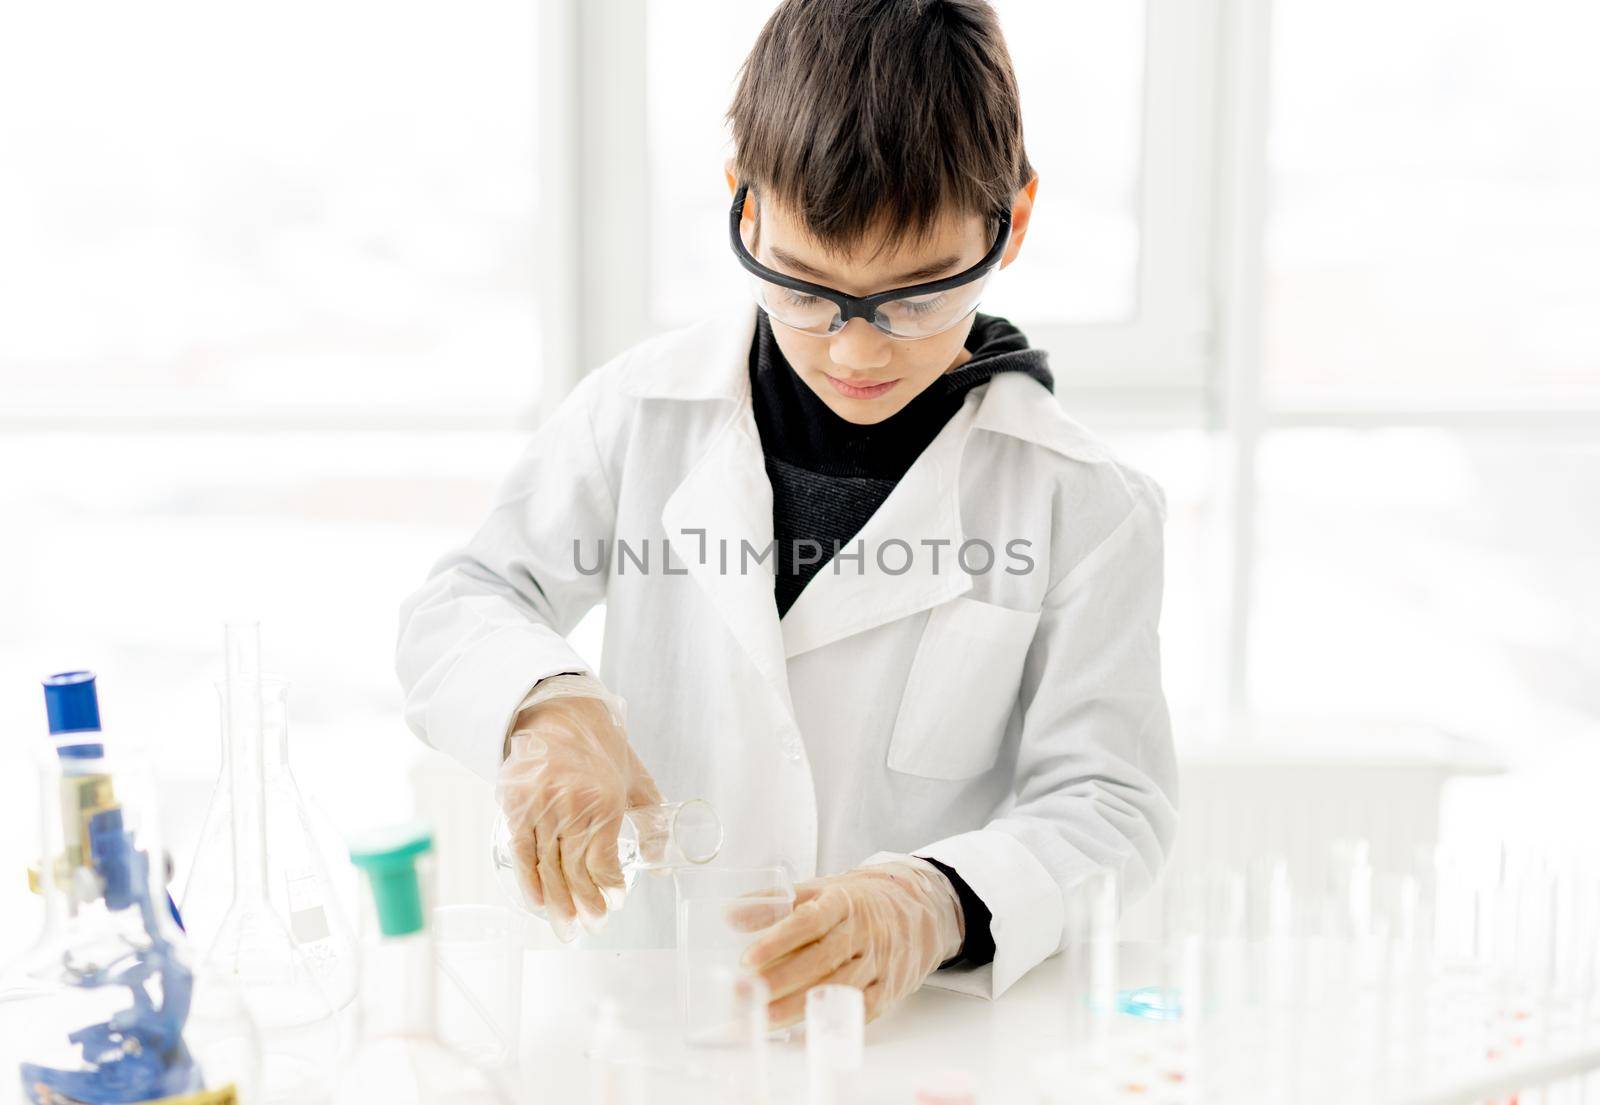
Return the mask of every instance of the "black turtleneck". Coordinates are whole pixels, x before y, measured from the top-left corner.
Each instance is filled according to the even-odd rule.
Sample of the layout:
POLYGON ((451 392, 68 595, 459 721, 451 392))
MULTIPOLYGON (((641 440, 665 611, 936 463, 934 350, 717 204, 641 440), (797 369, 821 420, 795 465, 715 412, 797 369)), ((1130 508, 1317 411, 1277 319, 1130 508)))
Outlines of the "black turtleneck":
MULTIPOLYGON (((836 415, 799 377, 778 349, 767 314, 760 310, 749 360, 755 414, 773 494, 774 535, 777 548, 775 600, 781 618, 831 554, 853 539, 918 457, 961 406, 968 391, 1004 371, 1022 371, 1053 391, 1053 381, 1044 352, 1030 348, 1023 333, 1003 318, 978 314, 965 344, 972 357, 937 380, 892 417, 874 425, 855 425, 836 415), (813 563, 799 564, 802 548, 813 563)), ((966 936, 959 954, 944 966, 992 963, 995 951, 990 911, 953 868, 929 859, 950 881, 960 899, 966 936)))
POLYGON ((1044 351, 1030 348, 1023 333, 1003 318, 978 314, 965 343, 971 359, 940 377, 892 417, 871 425, 856 425, 835 414, 792 369, 774 340, 771 321, 759 310, 749 362, 755 414, 774 500, 774 533, 777 549, 776 600, 780 617, 793 605, 806 584, 840 547, 849 543, 962 404, 968 391, 1004 371, 1022 371, 1053 391, 1053 381, 1044 351))

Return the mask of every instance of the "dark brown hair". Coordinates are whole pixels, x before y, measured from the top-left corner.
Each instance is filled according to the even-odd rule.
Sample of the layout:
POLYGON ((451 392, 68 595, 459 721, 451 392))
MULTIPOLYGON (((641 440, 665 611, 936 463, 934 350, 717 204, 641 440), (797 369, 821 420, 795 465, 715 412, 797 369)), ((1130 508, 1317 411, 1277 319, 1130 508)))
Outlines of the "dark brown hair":
POLYGON ((893 237, 923 238, 949 213, 991 214, 1010 207, 1015 194, 1034 174, 1025 152, 1017 85, 994 10, 984 0, 783 0, 762 29, 742 68, 728 117, 734 134, 736 175, 798 215, 822 246, 843 252, 873 233, 882 234, 879 249, 893 237))

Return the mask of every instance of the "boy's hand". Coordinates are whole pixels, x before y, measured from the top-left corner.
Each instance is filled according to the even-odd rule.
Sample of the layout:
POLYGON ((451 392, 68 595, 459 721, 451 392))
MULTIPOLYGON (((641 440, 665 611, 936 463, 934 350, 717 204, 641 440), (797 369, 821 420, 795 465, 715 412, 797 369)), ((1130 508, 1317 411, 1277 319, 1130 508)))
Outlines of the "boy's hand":
POLYGON ((865 867, 798 885, 794 913, 760 934, 743 955, 742 965, 764 977, 771 991, 770 1026, 784 1027, 803 1019, 806 990, 818 984, 840 984, 858 987, 864 991, 867 1020, 872 1021, 917 989, 936 968, 959 953, 964 937, 962 912, 957 894, 945 876, 925 860, 909 860, 865 867))
POLYGON ((518 883, 533 906, 545 909, 553 929, 564 942, 573 938, 577 921, 592 930, 604 919, 608 906, 606 892, 619 893, 624 885, 616 851, 623 812, 633 806, 661 803, 659 791, 625 739, 621 704, 590 676, 564 675, 542 680, 525 701, 514 722, 496 784, 496 798, 510 825, 518 883))

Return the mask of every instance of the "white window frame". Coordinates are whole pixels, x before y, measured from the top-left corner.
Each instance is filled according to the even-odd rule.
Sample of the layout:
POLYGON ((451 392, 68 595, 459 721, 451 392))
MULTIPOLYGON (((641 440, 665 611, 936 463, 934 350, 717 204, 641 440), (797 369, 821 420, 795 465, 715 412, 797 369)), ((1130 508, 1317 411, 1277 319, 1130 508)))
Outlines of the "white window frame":
POLYGON ((1215 0, 1199 0, 1178 4, 1147 0, 1145 16, 1139 201, 1139 261, 1135 310, 1129 319, 1110 324, 1030 326, 1030 338, 1061 363, 1072 365, 1074 406, 1129 414, 1144 422, 1156 417, 1197 423, 1206 410, 1211 370, 1212 331, 1208 223, 1212 177, 1212 94, 1216 39, 1213 33, 1215 0))
POLYGON ((1230 460, 1225 502, 1231 562, 1226 583, 1225 714, 1236 725, 1254 715, 1248 694, 1258 526, 1257 469, 1261 440, 1274 430, 1297 428, 1439 428, 1465 431, 1519 429, 1534 433, 1562 429, 1600 430, 1600 405, 1579 403, 1558 406, 1515 400, 1503 403, 1408 405, 1382 401, 1332 404, 1270 400, 1263 386, 1262 331, 1265 232, 1268 202, 1267 148, 1271 105, 1272 0, 1218 0, 1220 37, 1216 106, 1217 176, 1215 291, 1217 325, 1216 428, 1226 431, 1230 460))

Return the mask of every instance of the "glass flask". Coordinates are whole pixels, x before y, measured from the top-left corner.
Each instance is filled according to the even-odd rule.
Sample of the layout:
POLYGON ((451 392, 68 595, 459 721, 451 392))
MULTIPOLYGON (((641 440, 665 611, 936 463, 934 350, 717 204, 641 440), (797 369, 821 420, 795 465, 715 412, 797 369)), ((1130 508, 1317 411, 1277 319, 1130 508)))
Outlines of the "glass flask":
POLYGON ((94 676, 84 671, 53 676, 44 683, 52 739, 36 755, 40 790, 39 847, 28 873, 30 885, 45 901, 45 922, 38 941, 7 967, 0 1010, 0 1084, 35 1105, 128 1103, 199 1094, 218 1104, 254 1097, 261 1058, 256 1030, 235 986, 196 967, 166 891, 156 789, 147 760, 124 741, 108 742, 102 737, 94 676))
MULTIPOLYGON (((264 673, 261 679, 262 750, 268 899, 287 924, 290 938, 300 952, 336 1013, 350 1006, 356 993, 355 940, 334 870, 347 869, 337 837, 321 810, 304 796, 288 763, 288 682, 264 673)), ((216 684, 222 708, 221 772, 207 811, 179 904, 185 925, 198 944, 214 938, 232 902, 234 889, 232 766, 240 736, 228 723, 226 682, 216 684)))
POLYGON ((207 950, 203 960, 209 968, 236 979, 259 1030, 263 1056, 262 1101, 302 1104, 325 1101, 333 1090, 340 1039, 334 1011, 311 966, 268 894, 262 706, 259 658, 259 626, 253 622, 229 622, 226 632, 227 687, 225 692, 229 744, 230 834, 234 874, 230 906, 209 940, 196 939, 207 950))
POLYGON ((361 907, 360 991, 356 1012, 359 1039, 341 1074, 336 1099, 337 1105, 424 1105, 435 1102, 456 1105, 509 1105, 512 1099, 493 1074, 441 1042, 437 1016, 436 959, 429 919, 432 894, 432 835, 426 828, 411 826, 377 832, 351 843, 351 860, 367 877, 371 893, 361 907))
MULTIPOLYGON (((622 891, 605 891, 608 906, 614 910, 620 908, 641 871, 668 871, 707 864, 717 857, 723 841, 723 828, 714 806, 702 799, 690 799, 683 802, 634 807, 624 812, 618 836, 618 854, 624 880, 622 891)), ((504 815, 497 816, 491 840, 491 858, 497 879, 508 900, 537 917, 546 917, 545 909, 533 905, 517 876, 511 828, 504 815)))

